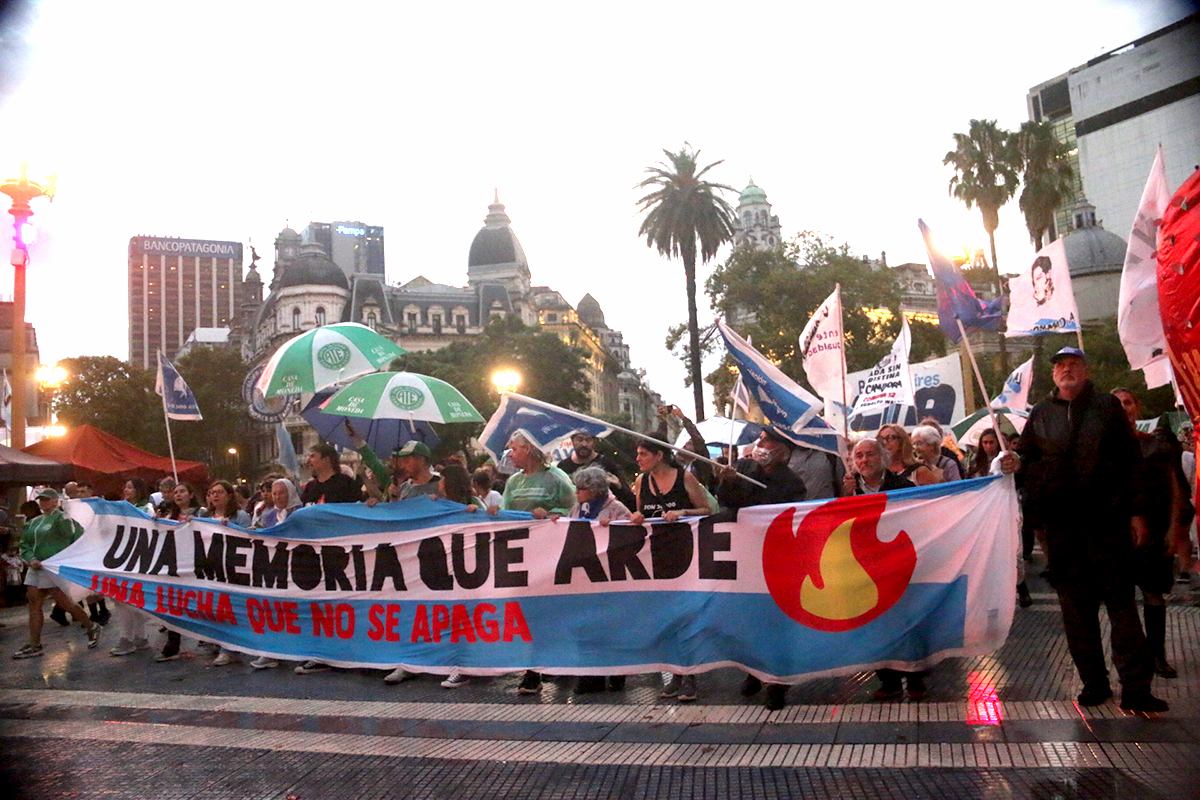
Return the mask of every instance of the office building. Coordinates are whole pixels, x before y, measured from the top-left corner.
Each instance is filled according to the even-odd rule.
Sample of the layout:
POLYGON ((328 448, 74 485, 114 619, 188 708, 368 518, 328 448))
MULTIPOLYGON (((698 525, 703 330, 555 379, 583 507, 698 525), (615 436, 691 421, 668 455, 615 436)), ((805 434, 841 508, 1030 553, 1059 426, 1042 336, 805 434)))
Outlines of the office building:
POLYGON ((172 359, 196 328, 228 328, 242 299, 243 275, 242 244, 238 242, 184 239, 134 235, 129 242, 129 361, 145 368, 156 367, 156 351, 161 350, 172 359))
POLYGON ((356 221, 327 222, 311 222, 301 233, 302 244, 318 244, 322 253, 336 264, 346 276, 361 273, 385 276, 384 231, 381 226, 372 226, 356 221))

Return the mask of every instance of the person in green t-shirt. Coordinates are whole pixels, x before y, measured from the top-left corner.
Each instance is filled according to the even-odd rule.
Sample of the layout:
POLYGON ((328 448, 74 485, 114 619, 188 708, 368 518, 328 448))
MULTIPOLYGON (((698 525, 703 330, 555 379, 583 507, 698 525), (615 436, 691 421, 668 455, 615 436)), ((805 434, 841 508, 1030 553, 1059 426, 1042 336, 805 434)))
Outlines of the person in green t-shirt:
POLYGON ((20 556, 29 566, 25 579, 29 612, 29 642, 12 656, 17 660, 43 656, 41 634, 44 622, 44 600, 51 596, 87 630, 88 648, 95 648, 99 643, 102 626, 90 620, 81 606, 71 600, 54 581, 51 573, 43 568, 42 562, 65 549, 82 535, 83 530, 79 523, 65 515, 60 508, 60 498, 55 490, 47 488, 39 491, 36 496, 41 515, 28 522, 21 537, 20 556))

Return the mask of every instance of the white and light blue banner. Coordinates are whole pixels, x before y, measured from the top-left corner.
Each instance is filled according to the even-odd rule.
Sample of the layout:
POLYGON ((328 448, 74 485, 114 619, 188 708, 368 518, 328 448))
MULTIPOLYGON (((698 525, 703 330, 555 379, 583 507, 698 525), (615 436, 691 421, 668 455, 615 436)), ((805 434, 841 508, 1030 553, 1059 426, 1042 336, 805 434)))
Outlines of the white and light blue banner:
POLYGON ((142 608, 176 631, 247 653, 293 660, 317 659, 337 666, 493 675, 526 668, 566 674, 632 674, 660 670, 693 673, 734 665, 766 679, 790 682, 878 667, 924 669, 947 657, 990 654, 1004 642, 1012 620, 1016 579, 1017 507, 1012 477, 996 477, 859 497, 742 509, 733 523, 711 517, 650 526, 543 520, 508 511, 494 517, 445 501, 422 499, 376 505, 343 504, 304 508, 269 530, 247 531, 200 519, 181 524, 147 518, 125 502, 70 500, 65 509, 86 528, 81 539, 43 565, 67 581, 142 608))
POLYGON ((505 392, 496 411, 488 421, 478 438, 479 442, 498 462, 511 437, 519 432, 544 452, 549 453, 562 446, 564 441, 577 431, 585 432, 597 438, 604 438, 614 431, 614 427, 594 418, 514 393, 505 392))

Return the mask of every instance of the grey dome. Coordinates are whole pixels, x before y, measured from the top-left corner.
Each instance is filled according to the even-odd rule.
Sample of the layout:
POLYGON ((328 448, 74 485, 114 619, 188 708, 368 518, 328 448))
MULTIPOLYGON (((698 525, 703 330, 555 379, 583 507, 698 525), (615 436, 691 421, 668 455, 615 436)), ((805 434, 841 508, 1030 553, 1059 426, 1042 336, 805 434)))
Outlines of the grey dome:
POLYGON ((1121 237, 1098 226, 1089 226, 1071 232, 1063 238, 1069 272, 1072 277, 1122 271, 1127 248, 1127 244, 1121 237))
POLYGON ((606 326, 604 314, 600 305, 589 292, 580 301, 577 307, 577 312, 581 320, 593 328, 605 328, 606 326))
POLYGON ((485 225, 475 236, 470 247, 468 259, 468 267, 476 267, 516 263, 527 267, 527 260, 519 241, 509 225, 511 221, 505 212, 505 206, 499 202, 497 196, 495 202, 489 206, 489 212, 485 220, 485 225))
POLYGON ((279 282, 279 288, 308 285, 333 286, 348 290, 349 282, 344 272, 335 263, 322 253, 309 251, 306 247, 306 251, 285 267, 279 282))

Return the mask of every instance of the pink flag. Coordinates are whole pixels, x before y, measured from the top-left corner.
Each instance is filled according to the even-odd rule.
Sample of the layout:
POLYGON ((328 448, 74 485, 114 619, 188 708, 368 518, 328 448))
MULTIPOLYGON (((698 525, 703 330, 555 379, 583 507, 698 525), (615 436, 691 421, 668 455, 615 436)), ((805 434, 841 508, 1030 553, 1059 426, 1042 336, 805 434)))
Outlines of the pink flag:
POLYGON ((1166 178, 1161 146, 1159 145, 1128 241, 1128 248, 1121 279, 1118 309, 1118 331, 1131 368, 1144 370, 1148 389, 1163 385, 1170 381, 1170 368, 1159 306, 1156 257, 1157 234, 1170 199, 1166 178))

